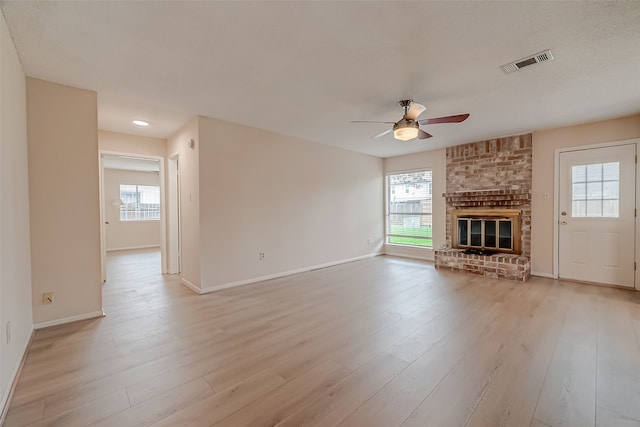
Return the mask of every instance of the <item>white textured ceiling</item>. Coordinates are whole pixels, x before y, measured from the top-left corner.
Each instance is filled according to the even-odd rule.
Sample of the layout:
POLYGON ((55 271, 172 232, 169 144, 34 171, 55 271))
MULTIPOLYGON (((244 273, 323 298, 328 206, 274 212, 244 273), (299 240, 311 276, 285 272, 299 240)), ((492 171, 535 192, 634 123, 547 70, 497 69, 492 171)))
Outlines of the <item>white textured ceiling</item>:
POLYGON ((100 128, 110 130, 165 138, 195 115, 204 115, 383 157, 427 150, 489 138, 640 113, 640 1, 602 2, 476 1, 412 2, 268 1, 250 2, 124 1, 2 1, 2 9, 27 75, 97 91, 100 128), (348 123, 352 120, 396 121, 402 116, 397 101, 408 97, 428 106, 421 119, 468 112, 472 115, 465 123, 432 125, 424 128, 435 136, 429 140, 397 141, 390 135, 373 141, 369 137, 385 129, 385 125, 348 123), (550 48, 556 59, 506 75, 498 66, 550 48), (152 124, 148 129, 134 128, 130 123, 133 118, 148 119, 152 124))

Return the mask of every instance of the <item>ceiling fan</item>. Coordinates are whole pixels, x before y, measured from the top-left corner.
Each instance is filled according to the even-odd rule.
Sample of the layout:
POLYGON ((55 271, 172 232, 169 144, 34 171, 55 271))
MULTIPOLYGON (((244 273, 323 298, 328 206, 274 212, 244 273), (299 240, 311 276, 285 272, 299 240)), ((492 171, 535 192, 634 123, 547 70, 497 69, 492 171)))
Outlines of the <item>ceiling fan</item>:
POLYGON ((373 136, 372 138, 379 138, 393 131, 395 139, 406 141, 416 138, 421 139, 426 139, 432 137, 432 135, 420 129, 420 125, 447 123, 460 123, 468 118, 470 114, 463 114, 427 119, 417 120, 418 116, 427 109, 426 107, 411 100, 401 100, 399 103, 404 110, 404 115, 399 121, 395 122, 367 121, 351 121, 351 123, 378 123, 393 124, 392 128, 373 136))

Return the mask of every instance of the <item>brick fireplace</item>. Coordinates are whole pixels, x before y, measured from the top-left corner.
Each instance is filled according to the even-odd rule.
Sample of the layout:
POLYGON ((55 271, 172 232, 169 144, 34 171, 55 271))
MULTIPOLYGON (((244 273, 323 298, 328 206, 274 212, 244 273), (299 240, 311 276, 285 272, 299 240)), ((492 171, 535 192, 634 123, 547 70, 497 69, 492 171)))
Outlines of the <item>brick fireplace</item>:
POLYGON ((443 195, 446 200, 446 246, 435 251, 435 268, 444 268, 498 278, 526 281, 530 275, 532 135, 526 134, 517 136, 484 141, 447 148, 446 153, 446 191, 443 195))

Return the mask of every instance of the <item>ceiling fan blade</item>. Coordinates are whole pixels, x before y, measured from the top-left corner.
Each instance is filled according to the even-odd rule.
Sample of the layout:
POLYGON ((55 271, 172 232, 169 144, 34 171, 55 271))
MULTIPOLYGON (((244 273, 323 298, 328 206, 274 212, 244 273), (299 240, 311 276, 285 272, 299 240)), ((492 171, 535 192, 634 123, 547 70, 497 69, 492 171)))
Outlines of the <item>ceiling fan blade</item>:
POLYGON ((349 122, 352 123, 374 123, 391 124, 395 124, 395 122, 385 121, 377 121, 359 120, 353 120, 349 122))
POLYGON ((412 102, 407 112, 407 118, 411 120, 416 120, 419 115, 426 110, 426 107, 418 103, 414 102, 412 102))
POLYGON ((393 129, 389 129, 385 131, 371 137, 371 139, 376 139, 381 137, 391 132, 392 132, 393 129))
POLYGON ((418 139, 424 139, 431 138, 432 136, 432 135, 426 132, 419 128, 418 139))
POLYGON ((445 123, 459 123, 465 120, 469 117, 469 114, 462 114, 458 115, 448 116, 443 117, 419 120, 418 123, 422 125, 436 124, 445 123))

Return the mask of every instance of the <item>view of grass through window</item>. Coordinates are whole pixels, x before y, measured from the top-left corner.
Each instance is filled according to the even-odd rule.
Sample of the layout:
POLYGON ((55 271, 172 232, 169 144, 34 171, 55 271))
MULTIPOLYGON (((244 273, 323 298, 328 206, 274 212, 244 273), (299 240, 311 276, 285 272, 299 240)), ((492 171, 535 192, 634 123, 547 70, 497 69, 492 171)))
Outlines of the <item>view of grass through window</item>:
POLYGON ((387 243, 425 247, 432 247, 432 171, 420 171, 409 173, 391 174, 387 175, 387 199, 386 232, 387 243))

